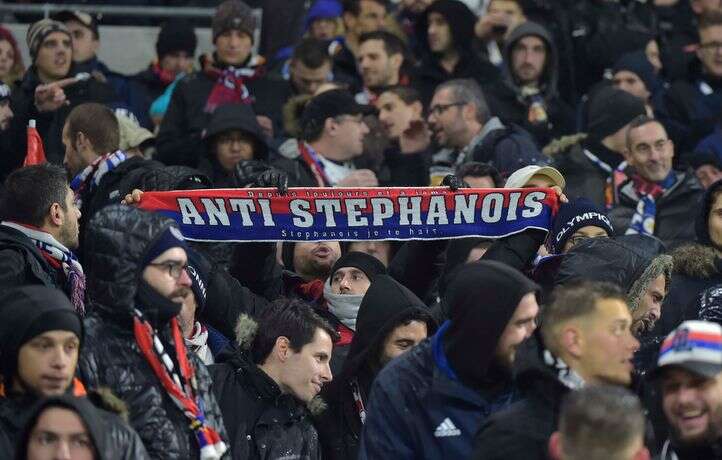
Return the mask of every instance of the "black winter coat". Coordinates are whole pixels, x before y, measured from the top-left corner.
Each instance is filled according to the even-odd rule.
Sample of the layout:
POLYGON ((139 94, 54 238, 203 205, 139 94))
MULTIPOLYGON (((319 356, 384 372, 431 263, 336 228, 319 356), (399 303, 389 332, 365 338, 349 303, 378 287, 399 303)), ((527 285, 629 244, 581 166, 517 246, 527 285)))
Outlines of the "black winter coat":
POLYGON ((24 285, 42 285, 65 290, 64 275, 57 271, 44 259, 39 250, 31 240, 22 233, 10 227, 0 226, 0 288, 7 288, 24 285))
MULTIPOLYGON (((69 105, 64 106, 55 111, 39 113, 35 107, 34 98, 35 90, 41 83, 33 66, 26 73, 23 79, 13 89, 10 101, 10 105, 14 115, 8 132, 0 137, 1 141, 9 146, 8 151, 13 153, 13 159, 3 159, 4 168, 8 168, 5 174, 22 165, 27 148, 27 127, 29 119, 35 119, 37 123, 37 128, 42 140, 46 157, 49 162, 59 165, 63 163, 65 150, 62 141, 62 130, 67 116, 74 107, 87 102, 95 102, 108 105, 116 102, 118 98, 113 88, 106 83, 102 83, 92 78, 69 86, 64 89, 69 105)), ((75 75, 75 70, 71 69, 70 75, 75 75)))
MULTIPOLYGON (((103 429, 99 430, 103 435, 101 456, 103 460, 144 460, 150 458, 138 434, 131 428, 117 415, 98 408, 97 412, 104 425, 103 429)), ((28 417, 32 414, 32 410, 38 399, 33 397, 20 396, 0 399, 0 437, 6 438, 8 444, 6 447, 0 440, 0 448, 4 458, 13 458, 13 452, 17 447, 28 417)))
POLYGON ((531 339, 524 346, 523 353, 519 354, 519 360, 517 364, 519 371, 517 379, 520 388, 523 393, 523 399, 513 404, 508 408, 489 417, 481 427, 475 439, 473 459, 484 460, 548 460, 548 441, 553 432, 557 429, 560 406, 564 397, 570 390, 559 381, 553 370, 544 364, 535 339, 531 339))
MULTIPOLYGON (((159 215, 145 212, 130 212, 123 206, 111 206, 100 212, 92 222, 93 230, 85 239, 85 249, 90 256, 86 266, 89 274, 87 294, 91 302, 90 313, 85 320, 85 339, 79 362, 79 377, 90 388, 108 387, 128 406, 130 423, 143 440, 151 459, 182 460, 198 458, 199 448, 187 418, 170 398, 139 349, 134 336, 130 310, 135 307, 142 260, 153 238, 173 225, 172 221, 159 215)), ((188 357, 196 372, 198 395, 203 401, 206 420, 223 438, 227 439, 220 410, 211 391, 211 381, 207 369, 196 355, 189 352, 188 357)), ((159 333, 167 342, 171 343, 169 326, 163 326, 159 333)))
MULTIPOLYGON (((654 236, 663 241, 668 248, 674 248, 684 243, 694 241, 696 237, 694 225, 695 219, 703 192, 695 176, 690 173, 677 172, 677 182, 672 187, 656 200, 656 214, 654 232, 654 236)), ((620 185, 617 194, 620 202, 607 213, 612 222, 616 234, 621 235, 627 230, 636 209, 639 198, 634 190, 631 180, 620 185)))
POLYGON ((290 394, 282 394, 277 384, 255 364, 251 360, 247 352, 237 350, 229 351, 218 358, 221 363, 210 366, 210 370, 213 377, 214 389, 230 434, 232 458, 237 460, 293 458, 303 460, 320 459, 320 447, 318 441, 318 435, 310 420, 308 410, 303 406, 290 394))

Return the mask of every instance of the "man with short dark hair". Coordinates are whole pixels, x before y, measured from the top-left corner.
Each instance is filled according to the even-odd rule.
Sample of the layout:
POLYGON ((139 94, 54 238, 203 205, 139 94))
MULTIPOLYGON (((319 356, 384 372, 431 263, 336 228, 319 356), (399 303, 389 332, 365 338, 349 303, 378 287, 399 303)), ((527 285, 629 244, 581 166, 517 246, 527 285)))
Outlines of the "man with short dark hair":
POLYGON ((468 458, 472 451, 473 435, 486 417, 509 406, 516 396, 512 389, 511 372, 517 349, 534 331, 539 310, 535 297, 538 287, 518 271, 500 262, 480 261, 464 265, 454 272, 447 287, 444 301, 450 318, 432 337, 389 364, 376 377, 368 404, 368 413, 361 439, 359 459, 394 458, 404 459, 427 458, 468 458))
POLYGON ((436 325, 427 306, 410 291, 388 275, 380 274, 374 278, 364 296, 359 309, 355 335, 341 372, 336 373, 337 377, 322 393, 323 398, 330 406, 316 419, 324 459, 338 459, 357 458, 359 440, 367 414, 366 410, 373 381, 380 370, 392 360, 407 352, 435 331, 436 325))
POLYGON ((314 313, 309 305, 301 301, 284 299, 270 305, 255 320, 242 314, 236 327, 238 348, 225 356, 224 362, 211 367, 214 387, 230 437, 232 458, 237 460, 258 457, 278 458, 283 457, 320 458, 318 435, 311 421, 306 407, 333 378, 329 365, 336 334, 332 327, 314 313))
POLYGON ((456 176, 473 188, 503 188, 504 183, 497 169, 489 163, 484 163, 473 161, 461 164, 456 170, 456 176))
POLYGON ((718 448, 722 435, 722 362, 719 357, 719 344, 722 340, 722 329, 719 324, 703 321, 685 321, 664 340, 660 349, 657 367, 650 376, 658 382, 661 390, 663 411, 671 431, 661 450, 660 460, 682 460, 705 459, 716 460, 722 458, 718 448))
POLYGON ((558 52, 549 31, 541 25, 530 21, 526 21, 512 29, 505 40, 504 55, 504 79, 486 88, 490 108, 493 113, 506 123, 513 123, 523 127, 533 135, 538 146, 545 146, 553 139, 575 132, 575 116, 573 110, 560 97, 557 86, 559 78, 559 61, 558 52))
POLYGON ((379 31, 362 34, 359 39, 359 49, 357 55, 358 68, 364 85, 362 91, 356 94, 356 101, 363 104, 374 104, 383 89, 400 84, 408 84, 408 78, 403 76, 401 72, 405 57, 406 51, 403 41, 389 32, 381 30, 379 31))
POLYGON ((492 116, 483 93, 477 83, 470 79, 448 80, 437 87, 429 106, 428 119, 434 138, 439 145, 446 148, 433 156, 432 173, 438 175, 433 170, 444 168, 451 174, 454 168, 468 161, 487 162, 496 167, 504 177, 522 167, 533 164, 546 164, 548 161, 539 151, 530 135, 525 131, 512 125, 506 127, 497 117, 492 116))
MULTIPOLYGON (((21 430, 33 406, 44 398, 63 395, 85 400, 87 395, 84 386, 75 376, 76 366, 84 338, 82 321, 64 294, 59 290, 42 286, 17 286, 6 289, 0 296, 0 313, 3 319, 0 329, 0 371, 4 390, 0 399, 0 448, 5 456, 11 457, 22 435, 21 430), (3 445, 4 436, 11 445, 3 445)), ((138 435, 119 416, 103 410, 98 410, 99 431, 103 441, 97 453, 105 459, 120 460, 149 458, 138 435)), ((91 394, 94 404, 105 403, 109 406, 111 396, 97 402, 96 394, 91 394)))
POLYGON ((186 244, 175 222, 160 215, 123 205, 112 205, 100 210, 89 225, 85 241, 87 253, 88 295, 92 302, 92 308, 85 320, 85 346, 81 352, 78 375, 89 388, 107 387, 127 404, 130 423, 142 439, 151 457, 177 460, 200 457, 219 460, 227 450, 227 439, 220 410, 211 391, 211 379, 205 366, 198 357, 187 349, 177 319, 184 300, 190 293, 192 283, 187 271, 186 244))
POLYGON ((363 86, 357 65, 357 59, 359 55, 359 39, 362 34, 379 31, 385 28, 386 17, 388 12, 388 0, 342 0, 342 19, 346 30, 343 43, 334 50, 334 75, 336 80, 347 85, 352 89, 359 89, 363 86))
POLYGON ((620 387, 607 385, 595 385, 570 393, 565 399, 560 410, 559 429, 552 435, 549 445, 549 455, 554 460, 650 460, 650 454, 645 445, 645 420, 644 411, 638 398, 628 390, 620 387))
POLYGON ((556 291, 554 301, 545 308, 540 340, 531 348, 524 350, 528 355, 523 368, 519 369, 517 381, 526 398, 491 416, 481 427, 475 442, 474 459, 545 459, 550 436, 555 430, 562 399, 568 394, 588 385, 604 383, 629 387, 633 369, 632 358, 640 344, 632 335, 630 329, 632 321, 624 294, 616 285, 609 283, 582 283, 578 285, 560 288, 556 291))
POLYGON ((301 122, 302 128, 302 140, 287 141, 285 145, 291 143, 291 148, 288 152, 282 146, 281 153, 294 161, 289 164, 285 162, 277 163, 278 167, 289 174, 289 183, 296 186, 326 187, 331 186, 350 187, 377 186, 378 182, 375 173, 367 169, 357 169, 351 161, 363 153, 363 139, 369 131, 362 117, 368 109, 358 104, 347 91, 340 89, 325 91, 311 99, 304 109, 301 122))
POLYGON ((79 313, 84 313, 85 289, 85 277, 82 266, 74 253, 79 247, 79 221, 81 214, 68 183, 65 171, 58 166, 43 164, 18 169, 6 178, 0 198, 0 213, 2 220, 0 224, 0 287, 7 288, 22 285, 42 285, 61 289, 66 293, 79 313))
POLYGON ((329 80, 332 74, 331 59, 323 42, 313 38, 306 38, 299 43, 294 49, 289 65, 289 79, 293 90, 293 94, 300 95, 314 95, 319 86, 329 80))
POLYGON ((670 248, 694 239, 694 220, 697 208, 689 204, 698 202, 703 193, 696 178, 692 174, 673 170, 674 145, 660 121, 646 116, 641 116, 630 123, 627 135, 627 147, 625 155, 630 168, 626 172, 628 178, 616 187, 617 202, 608 214, 618 234, 639 234, 656 236, 670 248))

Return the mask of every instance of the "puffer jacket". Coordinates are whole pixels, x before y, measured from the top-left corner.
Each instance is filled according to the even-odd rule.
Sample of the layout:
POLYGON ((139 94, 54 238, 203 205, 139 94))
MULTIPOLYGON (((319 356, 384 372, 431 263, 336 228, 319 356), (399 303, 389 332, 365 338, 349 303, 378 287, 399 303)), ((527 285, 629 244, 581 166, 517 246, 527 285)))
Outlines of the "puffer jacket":
POLYGON ((65 286, 63 276, 59 271, 54 269, 42 255, 36 245, 24 234, 10 227, 0 225, 0 288, 8 288, 23 285, 42 285, 63 290, 65 286))
MULTIPOLYGON (((116 414, 96 407, 99 420, 103 423, 100 458, 104 460, 144 460, 149 458, 145 448, 137 433, 132 429, 116 414)), ((0 437, 6 437, 9 446, 4 446, 0 441, 0 448, 3 448, 3 458, 12 458, 12 451, 16 448, 29 415, 39 398, 29 396, 13 396, 0 399, 0 437)))
MULTIPOLYGON (((101 210, 91 222, 85 245, 88 254, 87 269, 89 274, 87 292, 91 303, 90 312, 84 322, 86 333, 84 346, 79 361, 79 377, 90 388, 107 387, 128 406, 130 424, 138 432, 146 447, 151 458, 167 460, 198 459, 198 446, 195 436, 189 428, 189 421, 166 392, 141 353, 135 339, 130 309, 136 307, 136 296, 142 269, 141 262, 149 248, 163 231, 176 224, 163 216, 116 204, 101 210)), ((211 380, 206 368, 195 354, 187 353, 195 370, 197 382, 197 395, 203 402, 206 421, 227 440, 220 410, 211 391, 211 380)), ((170 328, 165 326, 158 332, 170 343, 170 328)))
POLYGON ((210 370, 213 377, 214 389, 226 420, 231 438, 231 450, 233 460, 260 459, 267 460, 283 458, 305 460, 320 459, 321 452, 317 433, 311 421, 309 410, 291 395, 282 393, 278 385, 262 370, 253 362, 247 349, 257 326, 254 320, 246 315, 241 315, 237 328, 238 349, 227 349, 219 358, 219 364, 211 365, 210 370))

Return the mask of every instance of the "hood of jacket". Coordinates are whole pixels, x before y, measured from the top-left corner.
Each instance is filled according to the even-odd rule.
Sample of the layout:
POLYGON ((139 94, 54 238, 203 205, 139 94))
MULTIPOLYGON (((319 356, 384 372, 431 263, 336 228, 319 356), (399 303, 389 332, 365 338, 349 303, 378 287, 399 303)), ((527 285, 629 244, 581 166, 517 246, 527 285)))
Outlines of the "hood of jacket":
POLYGON ((214 138, 220 134, 232 130, 238 130, 251 137, 254 141, 256 149, 254 159, 259 160, 266 160, 268 157, 268 141, 250 105, 246 104, 227 104, 219 107, 214 111, 203 134, 203 138, 210 153, 214 138))
POLYGON ((154 168, 144 173, 139 182, 137 188, 147 191, 194 190, 212 188, 211 180, 204 174, 200 171, 186 166, 174 165, 176 166, 167 166, 160 168, 154 168))
POLYGON ((603 281, 615 283, 623 289, 627 296, 630 310, 634 311, 638 308, 640 300, 653 280, 663 273, 666 279, 666 289, 669 289, 674 261, 670 255, 660 254, 662 249, 659 242, 654 238, 637 235, 631 235, 614 238, 594 238, 583 241, 566 253, 555 279, 555 285, 562 285, 581 280, 603 281))
POLYGON ((522 298, 526 294, 538 291, 539 287, 517 270, 500 262, 492 261, 479 261, 462 265, 451 275, 444 300, 448 307, 450 323, 443 337, 444 350, 452 369, 462 382, 472 387, 481 387, 488 384, 488 375, 494 364, 494 355, 498 341, 522 298))
POLYGON ((716 193, 722 191, 722 180, 720 180, 711 185, 705 192, 701 201, 699 211, 696 217, 695 227, 697 242, 703 245, 713 246, 709 233, 708 221, 711 208, 716 193))
POLYGON ((429 23, 428 18, 431 13, 437 13, 443 16, 449 25, 452 37, 454 47, 460 56, 460 62, 473 57, 472 41, 468 38, 474 36, 474 29, 476 17, 473 13, 465 4, 458 0, 438 0, 429 5, 418 19, 415 26, 416 34, 421 53, 428 59, 436 61, 429 46, 428 39, 428 27, 429 23))
MULTIPOLYGON (((356 322, 356 330, 346 359, 344 363, 343 374, 351 377, 363 367, 371 365, 371 369, 378 365, 374 353, 378 355, 388 334, 404 320, 413 314, 425 318, 429 337, 434 333, 436 326, 429 309, 414 293, 388 275, 381 274, 376 276, 365 294, 358 311, 356 322)), ((381 369, 373 369, 377 372, 381 369)))
POLYGON ((84 268, 88 274, 87 281, 87 295, 95 309, 101 316, 118 319, 123 322, 130 321, 131 309, 137 306, 136 296, 142 279, 143 264, 146 254, 156 241, 169 227, 178 227, 174 221, 157 213, 148 212, 127 205, 111 205, 98 212, 91 221, 88 227, 83 247, 87 255, 84 268))
POLYGON ((709 246, 698 244, 691 244, 676 248, 671 254, 674 261, 674 273, 684 275, 691 278, 708 279, 722 274, 722 259, 720 259, 715 249, 709 246))
POLYGON ((503 59, 505 83, 519 96, 521 93, 521 88, 513 73, 512 64, 512 52, 517 42, 527 36, 536 36, 543 40, 546 45, 547 51, 546 60, 541 79, 539 88, 547 99, 557 96, 558 68, 558 52, 551 35, 543 26, 531 21, 526 21, 512 30, 506 40, 503 52, 503 59))

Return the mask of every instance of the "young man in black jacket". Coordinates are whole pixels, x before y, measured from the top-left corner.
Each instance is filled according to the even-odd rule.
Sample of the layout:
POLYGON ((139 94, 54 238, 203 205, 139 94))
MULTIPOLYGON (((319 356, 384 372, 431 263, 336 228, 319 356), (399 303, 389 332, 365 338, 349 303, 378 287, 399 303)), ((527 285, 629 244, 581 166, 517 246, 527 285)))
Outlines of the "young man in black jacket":
POLYGON ((254 320, 243 314, 236 327, 238 348, 227 353, 222 362, 211 367, 214 387, 230 436, 232 459, 237 460, 288 457, 310 459, 321 457, 317 433, 311 422, 306 407, 332 378, 329 363, 336 334, 332 327, 314 313, 309 305, 297 300, 280 300, 267 308, 254 320))

